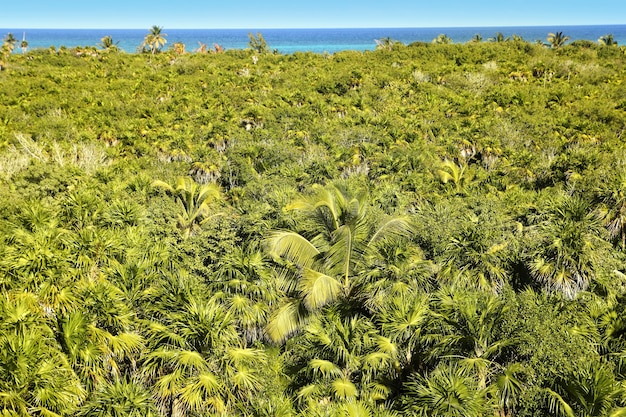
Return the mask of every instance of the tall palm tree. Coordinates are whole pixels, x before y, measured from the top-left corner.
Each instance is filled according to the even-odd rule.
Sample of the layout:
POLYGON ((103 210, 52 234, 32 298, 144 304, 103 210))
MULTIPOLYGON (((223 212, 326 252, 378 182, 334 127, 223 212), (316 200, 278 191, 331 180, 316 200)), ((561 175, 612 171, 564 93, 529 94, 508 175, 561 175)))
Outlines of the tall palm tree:
POLYGON ((150 29, 150 32, 145 36, 143 41, 142 46, 145 50, 147 48, 153 55, 161 50, 161 49, 167 42, 166 38, 166 34, 162 33, 162 27, 155 25, 150 29))
POLYGON ((488 40, 488 41, 493 42, 504 42, 509 40, 509 38, 504 36, 505 35, 501 32, 497 32, 494 37, 490 37, 488 40))
POLYGON ((185 53, 185 44, 181 42, 175 42, 171 47, 175 54, 180 55, 186 54, 185 53))
POLYGON ((15 48, 17 44, 17 40, 12 33, 7 33, 7 34, 3 40, 3 49, 5 46, 9 54, 12 53, 15 48))
POLYGON ((449 44, 453 43, 452 39, 448 36, 445 34, 439 34, 437 37, 432 40, 432 43, 435 44, 449 44))
POLYGON ((564 35, 563 32, 558 32, 554 33, 549 33, 547 39, 547 40, 549 44, 552 49, 556 49, 561 47, 570 39, 569 37, 564 35))
POLYGON ((376 44, 376 49, 385 50, 392 50, 394 46, 400 43, 399 41, 395 40, 390 37, 384 37, 386 38, 377 39, 375 40, 376 44))
POLYGON ((25 31, 23 34, 23 38, 20 44, 20 49, 21 47, 22 54, 26 53, 27 49, 29 45, 28 40, 27 42, 25 35, 25 31))
POLYGON ((618 46, 618 42, 615 40, 613 35, 611 34, 607 34, 602 36, 598 39, 598 43, 601 45, 608 46, 618 46))
POLYGON ((293 202, 286 208, 302 212, 307 220, 312 222, 312 231, 303 234, 291 231, 276 231, 271 234, 266 243, 271 254, 286 264, 295 266, 291 270, 295 279, 286 283, 285 287, 290 298, 274 315, 268 326, 268 333, 273 340, 282 341, 292 333, 299 329, 306 320, 307 315, 341 299, 353 302, 361 297, 367 274, 363 267, 373 257, 377 256, 377 251, 381 244, 409 234, 412 229, 405 217, 382 217, 375 219, 368 210, 366 194, 355 196, 351 195, 344 184, 318 189, 313 197, 293 202))
POLYGON ((111 51, 114 52, 119 51, 118 45, 120 41, 114 42, 112 37, 108 35, 101 38, 101 42, 99 45, 101 48, 107 51, 111 51))

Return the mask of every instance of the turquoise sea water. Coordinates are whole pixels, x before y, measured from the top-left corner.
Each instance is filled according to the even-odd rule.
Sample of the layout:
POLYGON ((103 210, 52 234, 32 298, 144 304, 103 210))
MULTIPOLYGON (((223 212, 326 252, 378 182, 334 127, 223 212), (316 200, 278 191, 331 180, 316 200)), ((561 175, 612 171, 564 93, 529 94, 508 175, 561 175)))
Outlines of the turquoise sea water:
MULTIPOLYGON (((456 43, 468 42, 474 35, 479 34, 486 40, 501 31, 506 38, 515 34, 531 42, 538 40, 545 41, 548 33, 562 31, 571 41, 581 39, 596 41, 601 36, 611 33, 620 45, 626 45, 626 25, 605 25, 601 26, 498 27, 428 28, 300 29, 172 29, 164 28, 163 33, 167 34, 167 47, 176 42, 184 42, 188 51, 196 50, 201 42, 211 48, 215 42, 227 49, 243 49, 247 47, 249 32, 256 33, 261 32, 271 49, 275 49, 282 53, 304 52, 329 53, 345 50, 373 50, 376 46, 375 40, 387 37, 400 41, 406 44, 417 41, 429 42, 440 34, 446 34, 456 43)), ((24 34, 31 48, 96 46, 104 36, 111 36, 121 49, 128 53, 135 53, 149 29, 40 29, 0 28, 0 36, 4 37, 10 31, 20 42, 24 34)))

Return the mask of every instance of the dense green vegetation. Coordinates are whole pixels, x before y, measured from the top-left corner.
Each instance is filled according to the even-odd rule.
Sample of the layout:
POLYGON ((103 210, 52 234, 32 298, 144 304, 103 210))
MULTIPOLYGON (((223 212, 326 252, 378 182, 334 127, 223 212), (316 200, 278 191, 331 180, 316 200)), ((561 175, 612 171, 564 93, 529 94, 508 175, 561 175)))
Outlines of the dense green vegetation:
POLYGON ((0 400, 3 416, 298 416, 626 416, 626 255, 626 56, 621 48, 582 41, 552 49, 522 41, 416 44, 405 46, 388 39, 374 52, 272 54, 259 34, 255 50, 183 55, 185 48, 157 53, 163 44, 155 32, 146 43, 147 54, 121 55, 109 37, 99 49, 34 50, 8 56, 0 76, 0 400))

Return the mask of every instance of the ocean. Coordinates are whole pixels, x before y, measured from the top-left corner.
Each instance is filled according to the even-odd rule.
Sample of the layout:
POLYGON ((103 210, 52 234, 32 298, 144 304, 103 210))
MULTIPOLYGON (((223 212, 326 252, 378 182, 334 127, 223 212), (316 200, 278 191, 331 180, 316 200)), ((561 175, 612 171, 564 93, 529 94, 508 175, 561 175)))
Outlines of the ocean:
MULTIPOLYGON (((406 44, 417 41, 430 42, 440 34, 446 34, 455 43, 465 43, 479 33, 484 41, 500 32, 506 37, 517 35, 530 42, 545 41, 549 32, 563 32, 571 41, 583 39, 596 42, 602 35, 611 34, 620 45, 626 45, 626 25, 601 25, 597 26, 556 26, 504 27, 393 28, 301 29, 177 29, 162 28, 167 40, 166 48, 176 42, 184 42, 187 51, 195 51, 202 43, 211 49, 215 43, 227 49, 245 49, 248 45, 248 33, 262 33, 270 48, 285 54, 297 52, 332 53, 347 50, 365 51, 377 48, 375 40, 388 37, 406 44)), ((128 53, 136 53, 149 29, 40 29, 0 28, 0 36, 4 37, 8 33, 12 33, 18 41, 18 46, 24 35, 29 44, 29 49, 36 48, 90 46, 97 46, 103 36, 111 36, 121 49, 128 53)))

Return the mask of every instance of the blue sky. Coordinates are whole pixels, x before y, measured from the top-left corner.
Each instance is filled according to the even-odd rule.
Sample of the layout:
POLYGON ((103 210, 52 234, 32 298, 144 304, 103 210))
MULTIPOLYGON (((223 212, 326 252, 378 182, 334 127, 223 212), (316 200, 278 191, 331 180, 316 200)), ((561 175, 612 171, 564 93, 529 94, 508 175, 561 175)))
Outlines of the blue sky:
POLYGON ((315 0, 311 1, 293 0, 273 0, 261 1, 239 0, 204 1, 164 0, 138 1, 107 0, 103 2, 91 0, 23 0, 5 2, 0 13, 0 28, 146 28, 157 25, 167 28, 196 28, 200 29, 237 28, 252 29, 259 28, 393 27, 517 26, 585 25, 602 24, 626 24, 626 0, 606 0, 599 2, 575 0, 566 1, 526 0, 446 0, 442 1, 432 0, 315 0))

